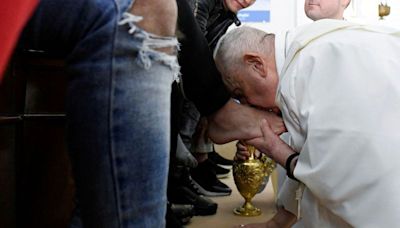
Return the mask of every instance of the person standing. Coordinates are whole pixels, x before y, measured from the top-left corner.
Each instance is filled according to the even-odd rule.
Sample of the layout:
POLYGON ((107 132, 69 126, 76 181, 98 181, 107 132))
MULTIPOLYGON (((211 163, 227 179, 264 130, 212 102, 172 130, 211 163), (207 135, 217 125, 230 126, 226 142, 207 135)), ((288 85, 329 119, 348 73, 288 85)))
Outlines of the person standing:
MULTIPOLYGON (((232 161, 224 158, 215 152, 214 145, 207 135, 208 124, 207 117, 201 117, 200 113, 192 102, 184 98, 183 105, 183 110, 181 116, 181 123, 180 136, 186 146, 193 154, 196 158, 198 163, 197 167, 192 168, 191 174, 202 193, 207 196, 222 196, 231 194, 231 189, 226 185, 217 179, 217 176, 225 176, 229 174, 229 170, 218 165, 223 165, 232 166, 232 161)), ((238 27, 241 23, 237 16, 238 11, 252 5, 256 0, 191 0, 190 3, 197 22, 204 36, 207 40, 208 45, 211 51, 213 51, 220 37, 224 35, 228 29, 233 23, 238 27)))

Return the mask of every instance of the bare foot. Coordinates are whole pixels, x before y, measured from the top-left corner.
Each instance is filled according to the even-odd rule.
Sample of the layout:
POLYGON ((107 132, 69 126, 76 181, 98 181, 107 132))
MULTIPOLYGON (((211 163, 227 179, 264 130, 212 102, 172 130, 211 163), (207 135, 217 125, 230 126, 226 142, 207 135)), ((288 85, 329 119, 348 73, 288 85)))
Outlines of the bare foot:
POLYGON ((286 128, 282 119, 282 118, 275 113, 257 109, 236 103, 233 99, 230 99, 222 108, 212 115, 208 117, 209 123, 208 133, 210 138, 216 143, 219 144, 226 143, 235 140, 246 140, 262 136, 260 125, 262 119, 267 119, 274 133, 278 135, 286 131, 286 128))

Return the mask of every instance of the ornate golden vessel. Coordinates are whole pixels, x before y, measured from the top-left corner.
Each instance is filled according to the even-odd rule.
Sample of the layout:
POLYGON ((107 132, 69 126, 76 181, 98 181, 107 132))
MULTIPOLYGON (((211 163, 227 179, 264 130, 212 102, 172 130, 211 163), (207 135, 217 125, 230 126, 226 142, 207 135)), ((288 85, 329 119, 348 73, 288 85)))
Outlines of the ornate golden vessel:
POLYGON ((235 183, 239 192, 243 197, 245 199, 245 203, 241 206, 233 210, 234 214, 242 216, 257 216, 261 214, 261 210, 255 207, 250 201, 259 190, 261 185, 263 182, 265 177, 270 175, 275 167, 275 162, 263 155, 260 159, 255 159, 255 147, 251 146, 246 146, 250 154, 250 158, 245 161, 235 161, 233 165, 233 174, 235 183))
POLYGON ((386 4, 381 3, 381 5, 380 3, 378 7, 379 15, 381 20, 385 17, 383 16, 388 16, 390 13, 390 6, 389 6, 386 4))

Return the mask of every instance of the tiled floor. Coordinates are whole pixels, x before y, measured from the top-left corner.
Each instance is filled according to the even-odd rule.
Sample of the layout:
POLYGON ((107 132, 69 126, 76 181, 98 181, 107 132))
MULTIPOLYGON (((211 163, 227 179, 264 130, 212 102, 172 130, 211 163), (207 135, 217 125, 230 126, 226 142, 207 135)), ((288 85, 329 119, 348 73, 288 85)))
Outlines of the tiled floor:
MULTIPOLYGON (((252 217, 242 217, 233 214, 233 209, 243 204, 244 200, 238 191, 234 183, 232 173, 232 171, 228 178, 222 179, 220 180, 232 188, 232 193, 230 196, 220 197, 212 197, 211 199, 218 203, 218 209, 216 214, 211 216, 195 216, 187 226, 187 228, 229 228, 234 225, 259 222, 263 222, 272 217, 275 212, 274 195, 271 182, 270 181, 263 192, 255 196, 252 201, 254 205, 262 210, 262 214, 260 216, 252 217)), ((228 158, 233 158, 235 151, 235 144, 233 143, 217 146, 216 149, 221 155, 228 158)))

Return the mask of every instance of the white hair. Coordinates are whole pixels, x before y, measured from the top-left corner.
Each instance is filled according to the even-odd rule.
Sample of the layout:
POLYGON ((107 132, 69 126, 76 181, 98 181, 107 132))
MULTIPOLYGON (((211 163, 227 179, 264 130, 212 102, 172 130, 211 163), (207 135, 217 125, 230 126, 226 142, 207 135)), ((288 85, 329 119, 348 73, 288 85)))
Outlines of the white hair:
POLYGON ((269 50, 267 44, 263 42, 265 38, 273 34, 269 34, 261 30, 254 28, 246 26, 241 26, 241 27, 234 29, 230 31, 220 38, 214 51, 213 56, 220 72, 225 76, 230 75, 230 72, 236 71, 240 69, 242 62, 241 62, 243 55, 247 52, 253 52, 260 53, 264 52, 266 55, 269 50))

